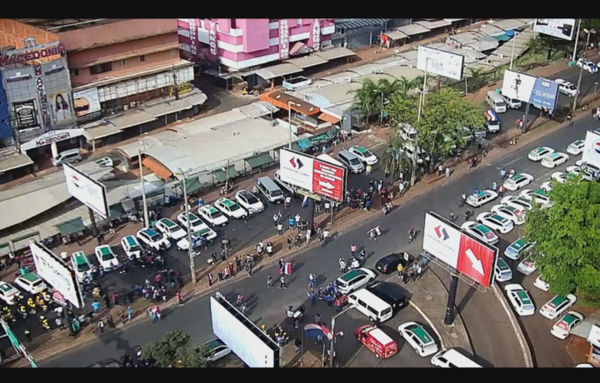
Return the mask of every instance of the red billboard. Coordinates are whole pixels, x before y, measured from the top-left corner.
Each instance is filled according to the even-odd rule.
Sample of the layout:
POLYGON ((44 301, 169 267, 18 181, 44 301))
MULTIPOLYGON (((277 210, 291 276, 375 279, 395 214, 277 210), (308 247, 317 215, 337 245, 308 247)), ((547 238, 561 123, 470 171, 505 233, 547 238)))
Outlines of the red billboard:
POLYGON ((314 159, 313 166, 313 188, 312 192, 335 201, 342 202, 344 197, 344 187, 345 169, 341 167, 329 164, 316 159, 314 159))
POLYGON ((461 232, 461 234, 457 266, 457 270, 464 275, 469 277, 485 287, 489 287, 492 281, 493 276, 497 250, 489 247, 461 232))

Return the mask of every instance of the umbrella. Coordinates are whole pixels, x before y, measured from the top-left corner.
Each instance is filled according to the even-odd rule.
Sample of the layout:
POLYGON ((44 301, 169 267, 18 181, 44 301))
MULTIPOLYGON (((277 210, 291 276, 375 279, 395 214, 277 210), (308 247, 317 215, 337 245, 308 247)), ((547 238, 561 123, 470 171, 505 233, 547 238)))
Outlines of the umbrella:
POLYGON ((332 340, 335 336, 324 326, 320 325, 316 323, 311 323, 304 326, 305 335, 306 337, 315 339, 319 337, 319 336, 323 336, 327 337, 328 340, 332 340))

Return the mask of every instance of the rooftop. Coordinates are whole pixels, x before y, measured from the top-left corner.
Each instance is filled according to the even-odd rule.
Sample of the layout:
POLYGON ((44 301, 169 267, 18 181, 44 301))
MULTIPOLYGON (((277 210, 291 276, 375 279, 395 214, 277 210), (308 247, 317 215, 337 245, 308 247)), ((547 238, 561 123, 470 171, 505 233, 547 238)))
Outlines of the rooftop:
POLYGON ((15 19, 18 21, 25 24, 51 32, 58 33, 74 30, 88 28, 100 25, 108 24, 125 20, 127 19, 99 19, 94 19, 15 19))

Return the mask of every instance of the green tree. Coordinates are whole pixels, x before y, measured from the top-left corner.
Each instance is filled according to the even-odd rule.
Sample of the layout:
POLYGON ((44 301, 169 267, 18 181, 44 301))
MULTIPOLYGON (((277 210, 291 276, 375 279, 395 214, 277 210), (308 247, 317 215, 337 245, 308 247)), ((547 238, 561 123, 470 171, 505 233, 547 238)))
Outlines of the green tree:
POLYGON ((206 367, 208 358, 212 355, 212 351, 205 346, 199 347, 193 345, 189 336, 181 331, 166 332, 161 341, 153 342, 147 345, 143 351, 143 358, 154 358, 160 367, 194 368, 206 367))
POLYGON ((561 184, 552 180, 552 189, 549 194, 553 205, 545 209, 536 208, 528 213, 525 224, 525 232, 528 239, 536 242, 536 252, 533 256, 544 280, 549 283, 551 292, 564 296, 574 292, 580 301, 591 306, 600 307, 600 184, 595 182, 584 182, 578 177, 561 184))
POLYGON ((360 89, 350 91, 347 93, 355 93, 352 106, 350 111, 358 113, 358 117, 362 120, 364 119, 368 129, 369 127, 369 118, 378 111, 381 104, 381 93, 376 83, 370 80, 365 80, 360 89))
POLYGON ((382 155, 382 165, 391 176, 392 182, 396 181, 396 175, 411 169, 411 160, 403 149, 405 142, 398 134, 393 131, 390 134, 390 138, 388 146, 382 155))
MULTIPOLYGON (((400 79, 396 80, 398 85, 399 93, 402 97, 407 97, 409 91, 418 87, 415 81, 416 80, 410 80, 403 76, 400 79)), ((390 97, 387 99, 391 99, 391 95, 390 97)))
POLYGON ((470 78, 467 79, 467 82, 471 90, 479 89, 483 87, 487 84, 488 80, 488 76, 484 68, 469 68, 470 74, 470 78))

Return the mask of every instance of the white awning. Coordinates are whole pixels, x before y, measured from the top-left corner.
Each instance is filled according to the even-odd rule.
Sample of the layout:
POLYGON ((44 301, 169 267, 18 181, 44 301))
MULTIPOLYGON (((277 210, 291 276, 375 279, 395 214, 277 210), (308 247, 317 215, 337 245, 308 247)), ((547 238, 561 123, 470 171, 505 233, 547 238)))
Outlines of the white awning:
POLYGON ((429 32, 430 30, 418 24, 409 24, 411 25, 407 25, 397 28, 397 30, 398 30, 405 34, 409 36, 417 35, 429 32))
POLYGON ((399 40, 408 38, 408 35, 398 30, 391 30, 384 33, 387 36, 391 39, 394 40, 399 40))
POLYGON ((118 129, 124 129, 137 126, 146 123, 151 122, 156 120, 157 118, 150 114, 142 110, 138 109, 139 110, 130 110, 123 114, 118 116, 105 118, 104 121, 118 129))
POLYGON ((449 22, 445 20, 438 20, 436 21, 421 21, 416 23, 430 30, 435 29, 451 26, 451 22, 449 22))
POLYGON ((44 146, 49 145, 53 143, 62 141, 77 137, 83 135, 84 129, 69 129, 67 130, 53 130, 49 131, 38 137, 21 145, 20 149, 22 153, 29 150, 44 146))
POLYGON ((0 150, 0 173, 3 173, 12 170, 20 168, 33 164, 33 162, 29 156, 25 154, 20 153, 15 147, 8 147, 0 150))
POLYGON ((95 127, 89 128, 84 130, 84 135, 88 141, 90 141, 103 138, 122 132, 122 130, 118 129, 111 125, 102 125, 95 127))
POLYGON ((289 63, 303 69, 310 67, 325 64, 329 61, 315 55, 310 55, 306 56, 284 61, 285 63, 289 63))
POLYGON ((288 63, 283 63, 278 65, 277 65, 259 69, 255 71, 255 74, 262 78, 266 80, 270 80, 274 78, 291 74, 298 73, 304 70, 292 64, 288 63))
POLYGON ((164 116, 168 114, 174 113, 185 110, 191 109, 192 105, 181 99, 167 102, 161 102, 154 105, 148 106, 143 106, 143 111, 152 116, 157 118, 164 116))
POLYGON ((331 48, 326 48, 321 51, 315 53, 314 55, 318 56, 325 60, 332 60, 340 58, 345 57, 356 55, 357 54, 349 49, 342 47, 335 47, 331 48))

